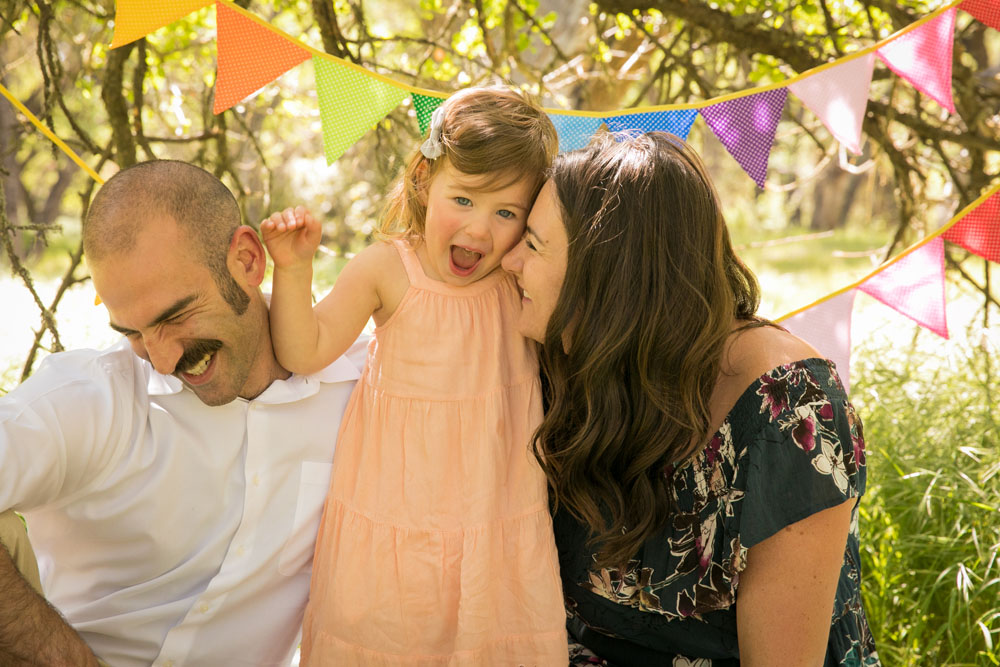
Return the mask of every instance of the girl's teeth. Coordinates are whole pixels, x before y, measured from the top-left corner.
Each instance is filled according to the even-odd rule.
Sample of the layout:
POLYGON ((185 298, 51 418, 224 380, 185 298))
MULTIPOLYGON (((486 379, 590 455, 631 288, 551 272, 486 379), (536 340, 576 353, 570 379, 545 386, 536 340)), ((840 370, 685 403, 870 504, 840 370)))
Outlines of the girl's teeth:
POLYGON ((194 376, 200 375, 206 371, 211 360, 212 354, 208 353, 197 364, 186 371, 186 374, 194 376))

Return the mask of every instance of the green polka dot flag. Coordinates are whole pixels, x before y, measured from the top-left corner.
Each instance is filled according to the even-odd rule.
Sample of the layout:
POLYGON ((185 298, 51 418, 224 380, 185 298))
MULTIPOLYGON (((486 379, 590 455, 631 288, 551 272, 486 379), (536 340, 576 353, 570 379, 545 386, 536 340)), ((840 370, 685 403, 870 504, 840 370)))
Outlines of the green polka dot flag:
POLYGON ((433 111, 444 102, 444 98, 432 97, 413 93, 411 96, 413 105, 416 113, 420 129, 422 135, 427 133, 433 111))
POLYGON ((407 91, 356 69, 319 56, 313 56, 318 99, 322 122, 325 155, 329 165, 336 160, 374 125, 380 121, 406 97, 407 91))

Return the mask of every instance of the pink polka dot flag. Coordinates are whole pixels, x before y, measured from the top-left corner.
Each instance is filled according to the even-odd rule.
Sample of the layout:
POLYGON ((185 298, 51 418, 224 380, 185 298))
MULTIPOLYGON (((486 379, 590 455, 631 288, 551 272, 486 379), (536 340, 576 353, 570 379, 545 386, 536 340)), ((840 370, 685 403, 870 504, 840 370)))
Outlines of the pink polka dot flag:
POLYGON ((952 59, 955 21, 957 12, 956 8, 952 8, 933 19, 904 34, 878 49, 876 53, 890 69, 952 113, 956 110, 952 98, 952 59))
POLYGON ((722 143, 760 188, 764 187, 769 156, 775 133, 787 96, 787 88, 777 88, 719 103, 700 110, 702 116, 722 143))
POLYGON ((944 243, 940 236, 924 244, 863 282, 858 288, 921 325, 946 339, 948 338, 945 302, 944 243))
POLYGON ((979 21, 997 30, 1000 30, 1000 1, 996 0, 965 0, 959 7, 966 12, 970 14, 979 21))
POLYGON ((116 0, 115 22, 111 48, 115 48, 132 42, 197 10, 212 4, 212 0, 178 0, 149 2, 149 0, 116 0))
POLYGON ((217 115, 274 80, 293 67, 309 59, 311 54, 305 49, 221 3, 217 7, 217 76, 213 112, 217 115))
POLYGON ((979 256, 994 262, 1000 262, 1000 191, 997 191, 960 220, 943 234, 944 239, 957 244, 979 256))

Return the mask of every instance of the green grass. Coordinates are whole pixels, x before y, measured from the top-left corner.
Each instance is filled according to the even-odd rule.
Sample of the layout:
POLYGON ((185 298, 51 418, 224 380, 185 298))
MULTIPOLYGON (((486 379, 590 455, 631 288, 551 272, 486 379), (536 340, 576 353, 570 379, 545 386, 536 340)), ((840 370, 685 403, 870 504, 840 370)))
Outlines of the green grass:
POLYGON ((861 511, 864 601, 885 667, 914 666, 1000 665, 1000 435, 994 405, 1000 390, 1000 359, 991 344, 955 346, 943 364, 939 353, 923 349, 914 342, 890 349, 883 347, 855 347, 853 399, 865 422, 870 484, 861 511))

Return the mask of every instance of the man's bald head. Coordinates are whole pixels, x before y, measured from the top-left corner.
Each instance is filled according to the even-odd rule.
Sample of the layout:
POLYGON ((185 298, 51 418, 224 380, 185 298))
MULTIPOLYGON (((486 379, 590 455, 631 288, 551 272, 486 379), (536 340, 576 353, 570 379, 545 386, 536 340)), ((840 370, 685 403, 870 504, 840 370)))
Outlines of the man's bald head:
POLYGON ((220 180, 205 170, 185 162, 170 160, 155 160, 138 164, 117 173, 101 187, 90 206, 83 229, 84 253, 94 264, 116 254, 130 251, 135 247, 137 238, 147 225, 156 224, 167 218, 174 220, 188 241, 189 248, 209 268, 222 295, 238 314, 244 312, 250 299, 234 280, 227 266, 227 257, 231 238, 241 224, 241 214, 235 198, 220 180))

